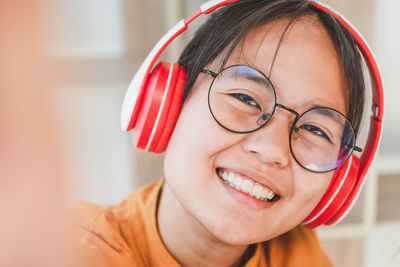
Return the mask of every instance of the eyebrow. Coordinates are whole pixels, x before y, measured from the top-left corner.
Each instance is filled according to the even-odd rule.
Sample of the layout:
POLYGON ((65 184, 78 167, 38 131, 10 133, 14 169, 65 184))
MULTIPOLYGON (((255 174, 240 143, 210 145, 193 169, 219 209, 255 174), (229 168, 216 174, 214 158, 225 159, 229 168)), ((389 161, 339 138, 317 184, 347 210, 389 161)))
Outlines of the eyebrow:
MULTIPOLYGON (((331 108, 323 107, 318 105, 314 105, 308 110, 313 109, 315 109, 317 112, 319 114, 332 119, 337 122, 342 123, 341 116, 335 116, 341 114, 339 111, 330 109, 331 108), (336 113, 338 114, 335 114, 336 113)), ((345 117, 342 117, 348 119, 343 115, 345 117)))
POLYGON ((245 75, 238 73, 246 79, 254 82, 261 85, 271 86, 272 84, 273 83, 264 77, 262 76, 246 75, 245 75))
POLYGON ((266 74, 263 74, 258 70, 257 69, 250 66, 249 67, 255 71, 256 71, 256 75, 255 75, 251 72, 245 70, 237 71, 236 74, 241 76, 247 79, 248 80, 255 82, 259 84, 263 84, 272 85, 272 83, 266 76, 262 76, 266 74))
MULTIPOLYGON (((250 74, 237 72, 237 75, 246 79, 254 82, 261 85, 272 86, 273 86, 271 81, 267 78, 263 76, 253 75, 250 74)), ((218 74, 210 70, 204 69, 203 68, 200 72, 210 75, 214 78, 215 78, 219 75, 218 74)))
POLYGON ((343 112, 336 108, 331 107, 327 106, 329 105, 329 103, 325 103, 324 99, 323 99, 319 97, 319 98, 311 100, 309 99, 301 105, 307 107, 301 114, 312 109, 321 108, 319 113, 327 117, 332 117, 333 119, 334 115, 333 116, 332 111, 336 111, 337 112, 347 119, 347 117, 344 112, 343 112))

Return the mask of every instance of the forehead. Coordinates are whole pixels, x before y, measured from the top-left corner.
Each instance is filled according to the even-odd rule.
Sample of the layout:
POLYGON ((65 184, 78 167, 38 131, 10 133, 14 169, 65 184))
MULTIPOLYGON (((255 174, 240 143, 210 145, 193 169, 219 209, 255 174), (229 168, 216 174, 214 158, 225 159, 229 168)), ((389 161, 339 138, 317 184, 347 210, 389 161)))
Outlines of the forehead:
POLYGON ((276 90, 278 102, 289 106, 301 112, 315 105, 331 107, 346 114, 347 92, 343 69, 338 54, 327 32, 315 16, 303 16, 288 27, 289 19, 280 19, 253 29, 246 37, 234 50, 227 61, 226 66, 237 64, 244 64, 252 66, 261 71, 270 79, 276 90))

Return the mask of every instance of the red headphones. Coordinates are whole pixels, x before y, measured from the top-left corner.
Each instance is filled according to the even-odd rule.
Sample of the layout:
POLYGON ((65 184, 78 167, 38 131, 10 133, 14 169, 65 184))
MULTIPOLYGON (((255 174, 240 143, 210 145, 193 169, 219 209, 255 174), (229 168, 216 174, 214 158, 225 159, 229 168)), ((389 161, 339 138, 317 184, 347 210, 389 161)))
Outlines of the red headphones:
MULTIPOLYGON (((133 139, 136 147, 150 152, 161 153, 165 151, 179 114, 181 106, 183 90, 185 85, 186 71, 177 63, 161 62, 152 70, 155 63, 160 55, 169 44, 173 40, 187 29, 188 25, 202 14, 208 14, 222 6, 239 0, 210 0, 201 6, 199 10, 186 19, 179 22, 160 39, 140 67, 131 82, 124 98, 121 114, 121 125, 124 132, 133 129, 133 139)), ((381 125, 383 113, 383 91, 381 77, 374 57, 366 42, 359 32, 342 16, 332 8, 316 0, 310 0, 316 8, 332 15, 351 33, 364 57, 369 69, 373 91, 373 99, 371 120, 369 133, 366 145, 360 159, 354 155, 342 166, 334 172, 332 181, 321 200, 308 217, 304 220, 303 224, 311 228, 324 224, 331 225, 340 221, 349 211, 358 197, 375 154, 381 137, 381 125)))

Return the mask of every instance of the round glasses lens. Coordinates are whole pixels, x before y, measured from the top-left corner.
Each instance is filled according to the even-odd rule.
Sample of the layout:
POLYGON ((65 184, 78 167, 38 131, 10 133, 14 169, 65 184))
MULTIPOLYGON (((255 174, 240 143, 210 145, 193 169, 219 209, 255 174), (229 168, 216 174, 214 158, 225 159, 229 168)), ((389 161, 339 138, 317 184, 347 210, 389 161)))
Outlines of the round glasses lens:
POLYGON ((228 130, 241 133, 253 131, 261 127, 266 124, 274 112, 276 99, 274 89, 268 78, 260 72, 248 66, 236 65, 227 68, 220 72, 211 84, 208 97, 209 105, 211 113, 218 123, 228 130))
POLYGON ((329 108, 315 108, 308 111, 299 117, 292 129, 290 143, 293 155, 296 160, 300 165, 309 170, 315 172, 326 172, 331 171, 343 165, 350 156, 353 151, 355 143, 355 136, 351 125, 344 115, 337 111, 329 108))

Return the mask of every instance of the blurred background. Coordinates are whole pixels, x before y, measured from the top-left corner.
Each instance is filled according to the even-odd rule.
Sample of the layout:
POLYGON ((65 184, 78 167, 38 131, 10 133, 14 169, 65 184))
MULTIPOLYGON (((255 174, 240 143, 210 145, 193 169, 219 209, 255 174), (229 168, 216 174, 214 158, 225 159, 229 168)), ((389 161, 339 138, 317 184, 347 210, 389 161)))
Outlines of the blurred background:
MULTIPOLYGON (((129 134, 123 133, 120 128, 119 117, 122 98, 136 70, 154 45, 165 32, 177 22, 196 11, 205 0, 32 0, 30 5, 9 6, 9 21, 4 16, 0 22, 5 25, 2 29, 10 32, 14 30, 29 33, 38 45, 38 56, 33 62, 50 62, 45 67, 31 66, 32 70, 40 70, 46 87, 36 82, 30 83, 44 89, 44 93, 34 95, 43 103, 45 118, 44 127, 35 126, 45 134, 38 133, 38 141, 56 140, 54 144, 44 144, 55 152, 44 155, 41 162, 44 166, 58 166, 47 172, 45 192, 56 192, 63 207, 71 207, 78 199, 108 205, 116 204, 128 194, 144 184, 162 177, 162 155, 152 155, 133 149, 129 134), (13 28, 11 22, 16 23, 22 28, 13 28), (22 9, 33 16, 27 17, 22 9)), ((326 2, 348 18, 366 38, 374 51, 383 77, 385 100, 384 130, 380 150, 362 195, 349 216, 337 226, 330 228, 323 228, 318 231, 324 247, 336 266, 353 267, 400 266, 400 143, 398 139, 400 135, 400 99, 398 62, 400 62, 400 21, 398 17, 400 2, 395 0, 331 0, 326 2)), ((196 25, 174 43, 163 55, 164 59, 177 60, 182 48, 195 31, 196 25)), ((11 60, 25 66, 28 59, 20 55, 11 60)), ((2 48, 4 56, 20 48, 10 46, 2 48)), ((27 104, 22 104, 26 111, 24 118, 34 114, 27 104)), ((26 136, 24 140, 32 136, 26 127, 19 125, 26 136)), ((6 12, 6 0, 1 0, 0 7, 6 12)), ((23 39, 15 39, 18 43, 27 41, 23 39)), ((33 74, 29 68, 24 74, 33 74)), ((6 86, 0 92, 8 93, 6 86)), ((30 40, 30 35, 20 35, 30 40)))

